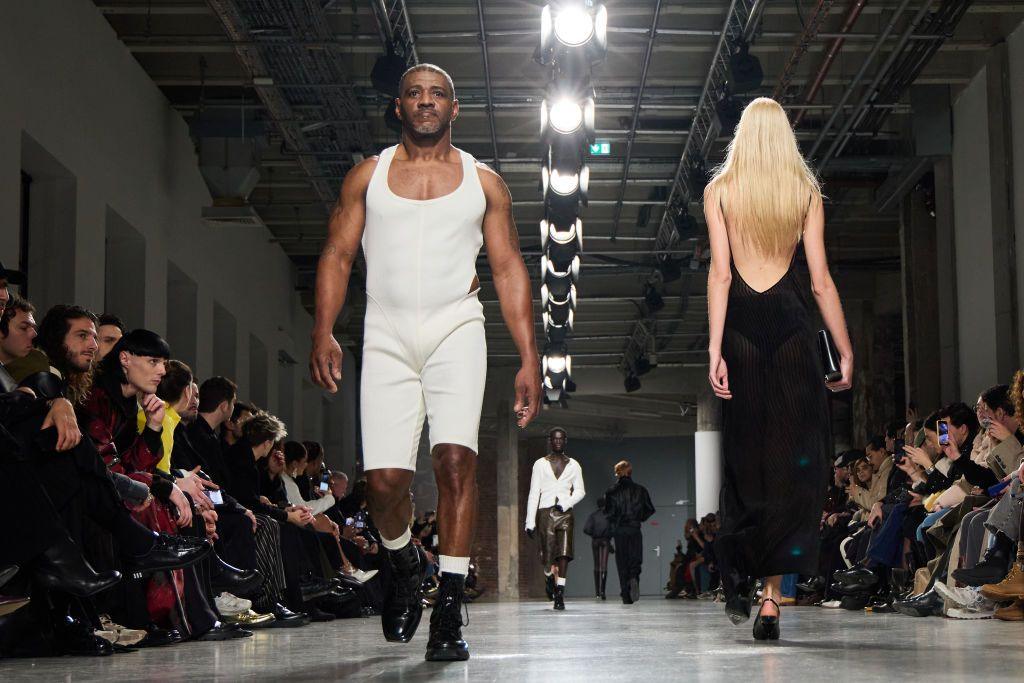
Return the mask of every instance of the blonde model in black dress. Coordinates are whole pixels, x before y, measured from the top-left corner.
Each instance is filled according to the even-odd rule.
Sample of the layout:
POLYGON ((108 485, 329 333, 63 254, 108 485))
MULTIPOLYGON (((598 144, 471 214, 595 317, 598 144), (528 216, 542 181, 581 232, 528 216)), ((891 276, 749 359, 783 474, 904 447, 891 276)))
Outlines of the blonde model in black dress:
POLYGON ((827 392, 849 389, 852 375, 852 351, 838 294, 828 269, 824 246, 824 213, 819 185, 802 158, 785 112, 774 100, 759 97, 745 109, 725 161, 705 192, 705 208, 713 257, 708 280, 710 381, 715 394, 724 399, 722 527, 714 547, 727 595, 727 613, 735 624, 749 618, 753 581, 766 578, 764 600, 753 630, 756 639, 779 638, 779 590, 783 573, 816 573, 819 523, 832 457, 827 392), (817 348, 810 300, 812 295, 841 356, 842 380, 826 385, 817 348), (796 255, 802 240, 811 284, 797 271, 796 255))

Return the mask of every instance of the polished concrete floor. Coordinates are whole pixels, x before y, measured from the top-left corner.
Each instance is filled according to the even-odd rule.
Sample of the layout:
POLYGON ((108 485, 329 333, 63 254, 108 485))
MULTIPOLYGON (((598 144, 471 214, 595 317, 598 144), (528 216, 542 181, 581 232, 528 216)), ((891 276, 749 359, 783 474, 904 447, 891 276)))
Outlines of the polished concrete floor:
POLYGON ((805 683, 824 681, 967 681, 1021 680, 1024 669, 1024 624, 879 615, 813 608, 786 608, 783 618, 783 640, 772 644, 757 644, 751 640, 749 626, 732 627, 715 603, 646 598, 631 607, 615 602, 573 601, 563 613, 554 613, 545 602, 471 604, 469 626, 465 631, 473 653, 470 662, 442 664, 423 662, 426 622, 410 645, 384 643, 377 619, 340 621, 292 630, 259 631, 252 639, 222 643, 195 643, 98 659, 66 658, 0 662, 0 680, 79 681, 326 681, 330 680, 467 681, 668 681, 672 680, 733 681, 758 680, 805 683))

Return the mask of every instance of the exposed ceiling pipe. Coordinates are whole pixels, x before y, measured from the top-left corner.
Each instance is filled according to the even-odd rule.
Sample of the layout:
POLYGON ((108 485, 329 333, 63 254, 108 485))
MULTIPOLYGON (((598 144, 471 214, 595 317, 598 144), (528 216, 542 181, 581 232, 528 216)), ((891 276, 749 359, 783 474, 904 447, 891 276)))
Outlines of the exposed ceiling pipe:
POLYGON ((928 13, 935 0, 923 0, 922 4, 901 36, 897 45, 877 73, 875 77, 865 90, 855 110, 845 120, 839 134, 835 136, 828 150, 818 163, 817 170, 821 172, 842 144, 844 144, 852 127, 858 123, 870 102, 878 93, 878 87, 882 80, 889 72, 892 66, 902 53, 911 36, 928 13))
MULTIPOLYGON (((833 40, 827 52, 804 97, 804 104, 811 104, 819 92, 830 69, 844 42, 845 38, 839 37, 833 40)), ((860 15, 863 8, 867 4, 867 0, 852 0, 849 10, 839 31, 840 35, 849 33, 860 15)), ((801 108, 794 117, 793 122, 794 128, 799 126, 807 110, 801 108)))
POLYGON ((848 85, 835 109, 819 132, 818 136, 808 154, 808 158, 813 158, 832 128, 841 112, 872 64, 909 5, 912 0, 901 0, 900 4, 893 13, 889 21, 881 32, 861 66, 848 85))
POLYGON ((618 193, 618 200, 615 206, 612 223, 613 227, 612 233, 617 235, 622 208, 622 203, 629 173, 629 169, 632 158, 634 140, 637 132, 642 100, 653 48, 657 32, 657 27, 660 15, 661 0, 657 0, 655 5, 653 18, 643 62, 638 90, 634 107, 632 120, 627 140, 625 160, 623 166, 623 173, 618 193))
POLYGON ((486 90, 487 110, 493 154, 492 163, 496 171, 500 173, 500 159, 496 134, 491 79, 487 46, 487 34, 485 29, 483 5, 481 0, 477 0, 479 31, 479 37, 482 55, 486 90))

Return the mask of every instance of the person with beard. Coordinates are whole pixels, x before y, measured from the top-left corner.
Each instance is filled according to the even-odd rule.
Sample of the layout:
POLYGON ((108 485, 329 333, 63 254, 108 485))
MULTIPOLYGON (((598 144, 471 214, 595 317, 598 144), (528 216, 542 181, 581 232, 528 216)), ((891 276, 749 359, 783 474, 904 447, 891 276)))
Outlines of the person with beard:
POLYGON ((565 610, 564 597, 568 564, 573 558, 574 516, 572 508, 586 496, 581 466, 576 460, 566 455, 567 434, 563 428, 554 428, 549 433, 550 454, 534 462, 526 511, 526 532, 532 539, 538 531, 540 556, 546 578, 546 586, 549 598, 554 600, 554 610, 565 610))
POLYGON ((369 506, 393 568, 393 587, 382 612, 382 630, 387 641, 410 642, 422 616, 421 588, 427 568, 425 553, 411 539, 412 502, 409 494, 424 414, 429 422, 430 447, 439 493, 440 590, 432 613, 426 656, 427 661, 466 660, 470 654, 461 632, 461 607, 474 529, 479 421, 487 366, 483 309, 478 299, 477 256, 484 243, 505 321, 522 361, 514 382, 516 423, 523 429, 539 411, 540 383, 529 277, 520 253, 510 194, 500 176, 451 144, 451 129, 459 111, 451 77, 437 65, 417 64, 403 74, 393 110, 402 124, 402 142, 357 165, 346 177, 332 215, 317 272, 316 311, 310 360, 311 379, 332 393, 341 379, 342 351, 332 332, 345 300, 352 267, 362 242, 367 268, 366 288, 368 303, 362 356, 361 417, 369 506))
POLYGON ((93 377, 93 365, 96 359, 98 345, 96 328, 97 318, 93 313, 79 306, 60 304, 49 309, 39 325, 38 334, 34 341, 36 346, 47 354, 53 367, 57 369, 65 381, 66 398, 76 406, 81 404, 91 389, 93 377))

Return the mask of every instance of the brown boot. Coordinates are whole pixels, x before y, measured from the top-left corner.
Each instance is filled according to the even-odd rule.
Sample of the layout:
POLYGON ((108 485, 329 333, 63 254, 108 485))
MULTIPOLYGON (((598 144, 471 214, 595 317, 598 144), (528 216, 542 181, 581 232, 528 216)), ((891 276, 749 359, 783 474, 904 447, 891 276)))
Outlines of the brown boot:
POLYGON ((988 584, 981 587, 981 594, 986 598, 995 602, 1002 602, 1024 598, 1024 567, 1018 562, 1013 562, 1009 574, 1000 582, 996 584, 988 584))
POLYGON ((1024 621, 1024 600, 1018 599, 1010 605, 996 610, 993 616, 997 619, 1005 621, 1015 621, 1017 622, 1024 621))

